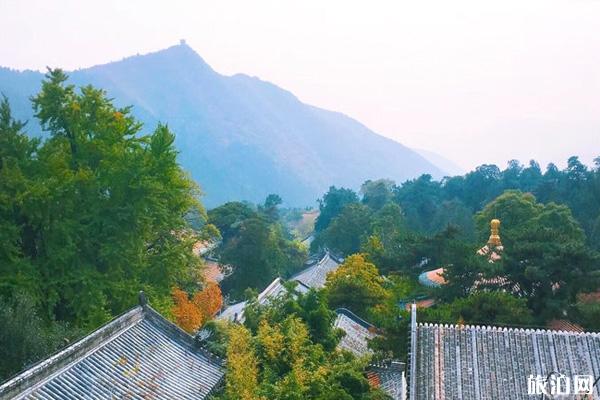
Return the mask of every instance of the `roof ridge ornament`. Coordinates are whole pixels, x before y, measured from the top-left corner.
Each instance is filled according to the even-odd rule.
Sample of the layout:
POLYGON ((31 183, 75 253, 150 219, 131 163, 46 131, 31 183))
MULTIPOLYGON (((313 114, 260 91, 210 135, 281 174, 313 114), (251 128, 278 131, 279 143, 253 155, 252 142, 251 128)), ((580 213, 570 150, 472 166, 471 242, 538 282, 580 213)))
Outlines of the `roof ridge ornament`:
POLYGON ((143 290, 140 290, 138 295, 139 305, 144 309, 146 309, 148 305, 148 301, 146 296, 143 290))

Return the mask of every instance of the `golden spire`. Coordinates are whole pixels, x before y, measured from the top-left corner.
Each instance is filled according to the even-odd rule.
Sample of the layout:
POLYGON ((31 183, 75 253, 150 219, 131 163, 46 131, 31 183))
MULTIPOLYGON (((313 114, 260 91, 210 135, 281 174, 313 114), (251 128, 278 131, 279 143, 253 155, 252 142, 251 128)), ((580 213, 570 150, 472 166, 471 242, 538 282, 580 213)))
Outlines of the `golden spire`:
POLYGON ((500 220, 498 219, 492 219, 490 223, 491 233, 488 242, 488 246, 491 247, 497 247, 502 246, 502 245, 499 234, 500 220))

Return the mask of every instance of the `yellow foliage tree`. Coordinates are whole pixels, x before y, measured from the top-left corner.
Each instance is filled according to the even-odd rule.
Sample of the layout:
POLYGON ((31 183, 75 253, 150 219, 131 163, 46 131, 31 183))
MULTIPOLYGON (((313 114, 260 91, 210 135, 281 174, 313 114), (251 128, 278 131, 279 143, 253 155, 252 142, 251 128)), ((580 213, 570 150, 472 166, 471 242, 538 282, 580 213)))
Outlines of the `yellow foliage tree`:
POLYGON ((367 262, 362 254, 355 254, 346 258, 343 264, 336 270, 328 274, 326 284, 328 300, 332 307, 345 307, 350 309, 359 315, 365 316, 371 308, 384 302, 390 295, 383 286, 383 278, 381 277, 377 268, 374 264, 367 262))
POLYGON ((257 336, 260 347, 263 353, 263 358, 269 362, 275 362, 280 358, 285 346, 284 342, 285 338, 279 329, 270 325, 266 320, 262 320, 260 323, 257 336))
POLYGON ((257 393, 258 387, 258 361, 254 349, 250 332, 241 325, 232 325, 229 331, 229 341, 227 351, 227 379, 225 389, 225 395, 227 399, 246 400, 256 400, 260 399, 257 393))

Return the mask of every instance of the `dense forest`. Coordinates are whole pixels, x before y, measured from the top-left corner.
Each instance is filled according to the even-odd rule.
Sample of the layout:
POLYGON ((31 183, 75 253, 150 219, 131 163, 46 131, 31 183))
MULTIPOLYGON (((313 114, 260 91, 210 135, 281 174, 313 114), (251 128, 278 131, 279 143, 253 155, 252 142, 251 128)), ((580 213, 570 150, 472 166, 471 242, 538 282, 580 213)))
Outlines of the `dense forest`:
POLYGON ((27 135, 25 124, 13 119, 7 98, 0 105, 0 321, 0 381, 134 306, 139 290, 144 290, 154 308, 192 334, 202 328, 212 332, 207 347, 228 360, 223 399, 385 399, 385 394, 369 386, 363 372, 369 361, 335 350, 344 333, 332 327, 336 308, 344 306, 379 328, 381 335, 369 343, 375 360, 405 359, 409 302, 427 298, 433 306, 419 310, 419 320, 452 323, 544 326, 553 319, 565 319, 591 330, 600 330, 600 256, 600 157, 591 169, 572 156, 563 171, 551 164, 543 171, 534 160, 526 167, 512 160, 504 171, 494 165, 483 165, 468 174, 435 181, 428 174, 400 184, 387 180, 366 180, 359 191, 332 186, 321 198, 309 249, 302 241, 307 228, 294 229, 306 210, 281 208, 282 200, 276 193, 268 196, 263 203, 229 202, 205 212, 199 187, 178 164, 173 132, 161 123, 147 134, 128 108, 117 108, 103 91, 89 86, 74 88, 60 70, 49 71, 39 93, 31 99, 36 118, 47 133, 43 140, 27 135), (338 269, 328 275, 325 288, 301 294, 288 282, 288 293, 263 305, 255 297, 276 277, 288 278, 301 269, 309 255, 320 255, 326 248, 345 259, 338 269), (218 284, 205 280, 203 260, 193 252, 197 243, 218 243, 212 254, 224 268, 224 279, 218 284), (501 220, 502 258, 492 263, 476 253, 488 240, 490 219, 501 220), (247 299, 248 304, 243 325, 212 320, 224 304, 247 299), (435 289, 419 285, 418 277, 422 272, 443 266, 445 284, 435 289))

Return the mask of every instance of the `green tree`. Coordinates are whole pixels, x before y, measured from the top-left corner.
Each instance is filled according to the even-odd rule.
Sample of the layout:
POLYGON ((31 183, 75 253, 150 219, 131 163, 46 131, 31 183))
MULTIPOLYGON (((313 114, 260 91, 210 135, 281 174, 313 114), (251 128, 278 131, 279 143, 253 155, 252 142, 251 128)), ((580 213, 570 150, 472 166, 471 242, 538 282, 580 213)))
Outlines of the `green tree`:
POLYGON ((528 308, 526 299, 514 297, 508 293, 500 291, 488 291, 474 293, 464 298, 459 298, 451 303, 441 305, 430 309, 420 311, 420 319, 424 322, 448 323, 452 324, 461 323, 484 325, 531 325, 534 321, 531 310, 528 308))
POLYGON ((485 207, 483 211, 477 215, 478 224, 483 232, 484 221, 497 217, 502 221, 502 238, 505 250, 499 266, 501 275, 507 278, 505 287, 519 295, 528 299, 529 306, 536 314, 545 318, 560 314, 570 304, 574 303, 578 292, 599 286, 598 275, 597 256, 586 247, 585 234, 567 206, 551 203, 544 205, 536 202, 533 195, 514 191, 507 191, 485 207))
POLYGON ((395 196, 395 200, 401 207, 405 215, 408 227, 417 232, 422 233, 432 233, 432 216, 436 214, 439 205, 441 201, 441 186, 439 182, 433 181, 431 175, 423 175, 418 178, 404 182, 401 187, 396 187, 394 192, 395 196))
POLYGON ((378 266, 383 271, 398 270, 401 266, 401 254, 404 249, 403 245, 407 240, 407 236, 410 234, 407 227, 400 207, 394 203, 388 203, 375 213, 371 219, 371 233, 367 240, 361 245, 361 251, 366 254, 367 258, 378 266))
POLYGON ((585 329, 589 331, 596 332, 600 331, 600 301, 597 300, 593 301, 583 301, 579 300, 577 303, 575 308, 578 315, 577 317, 577 321, 582 324, 585 329))
POLYGON ((0 179, 0 225, 6 226, 9 237, 1 242, 0 295, 9 298, 23 289, 40 308, 40 315, 47 320, 69 321, 80 327, 95 327, 133 304, 140 289, 144 289, 163 312, 171 308, 171 285, 198 284, 201 263, 192 253, 193 237, 185 233, 187 225, 184 217, 192 208, 204 212, 198 200, 199 190, 177 163, 174 136, 165 125, 160 125, 150 134, 143 134, 139 123, 130 114, 130 108, 116 108, 103 91, 87 86, 79 90, 66 83, 67 77, 60 69, 48 72, 40 93, 32 99, 36 117, 49 137, 42 143, 27 139, 21 131, 22 125, 11 120, 5 101, 0 114, 1 171, 8 179, 0 179))
POLYGON ((392 191, 395 185, 393 181, 385 179, 380 179, 374 181, 368 180, 363 183, 360 191, 362 195, 362 203, 375 211, 380 209, 393 199, 393 195, 392 191))
POLYGON ((297 315, 307 327, 311 340, 315 343, 322 345, 326 351, 334 351, 342 334, 332 326, 337 314, 328 308, 327 300, 323 291, 318 292, 312 289, 307 293, 303 294, 296 291, 293 283, 287 283, 288 289, 284 294, 272 300, 266 304, 261 304, 256 301, 256 297, 251 298, 245 310, 245 324, 252 332, 256 333, 261 320, 267 319, 272 322, 280 323, 290 315, 297 315))
POLYGON ((208 220, 217 227, 221 234, 224 243, 233 238, 237 234, 242 223, 246 219, 258 217, 258 213, 248 204, 240 202, 229 202, 208 211, 208 220))
POLYGON ((23 293, 18 293, 8 301, 3 301, 0 297, 0 321, 2 321, 2 329, 0 329, 0 382, 50 353, 65 345, 68 341, 77 337, 80 332, 64 324, 46 320, 40 316, 35 304, 32 299, 23 293))
POLYGON ((306 257, 306 250, 297 242, 286 239, 284 235, 282 226, 278 224, 271 224, 263 218, 256 217, 245 220, 241 223, 238 234, 224 245, 221 254, 221 262, 232 267, 233 273, 224 279, 222 286, 225 292, 229 293, 234 298, 240 298, 247 287, 261 290, 277 276, 286 276, 300 269, 306 257))
POLYGON ((358 197, 356 193, 350 189, 342 188, 336 188, 335 186, 331 186, 328 191, 319 202, 319 207, 320 213, 315 224, 315 231, 317 232, 324 231, 335 217, 340 214, 344 207, 349 204, 358 203, 358 197))
POLYGON ((229 400, 257 400, 262 398, 258 396, 258 360, 253 347, 252 337, 249 331, 242 326, 238 325, 232 325, 229 331, 228 337, 227 354, 227 376, 223 398, 229 400))
POLYGON ((280 196, 276 194, 269 194, 265 200, 262 208, 264 213, 270 221, 277 221, 279 218, 279 211, 277 207, 282 204, 282 200, 280 196))
POLYGON ((345 255, 351 254, 359 251, 361 244, 367 237, 370 232, 371 212, 367 207, 361 204, 348 204, 342 211, 331 223, 322 235, 322 239, 325 246, 335 251, 345 255))
POLYGON ((220 397, 227 400, 240 399, 280 399, 301 400, 308 399, 321 400, 325 399, 336 400, 340 399, 357 400, 382 400, 386 398, 382 392, 371 388, 363 374, 365 366, 365 360, 358 360, 348 352, 326 351, 321 344, 313 341, 310 330, 305 321, 293 312, 284 316, 279 313, 283 310, 275 301, 273 306, 266 305, 256 327, 250 330, 242 326, 231 324, 228 348, 228 372, 226 376, 225 393, 220 397), (275 306, 279 310, 269 310, 275 306))

